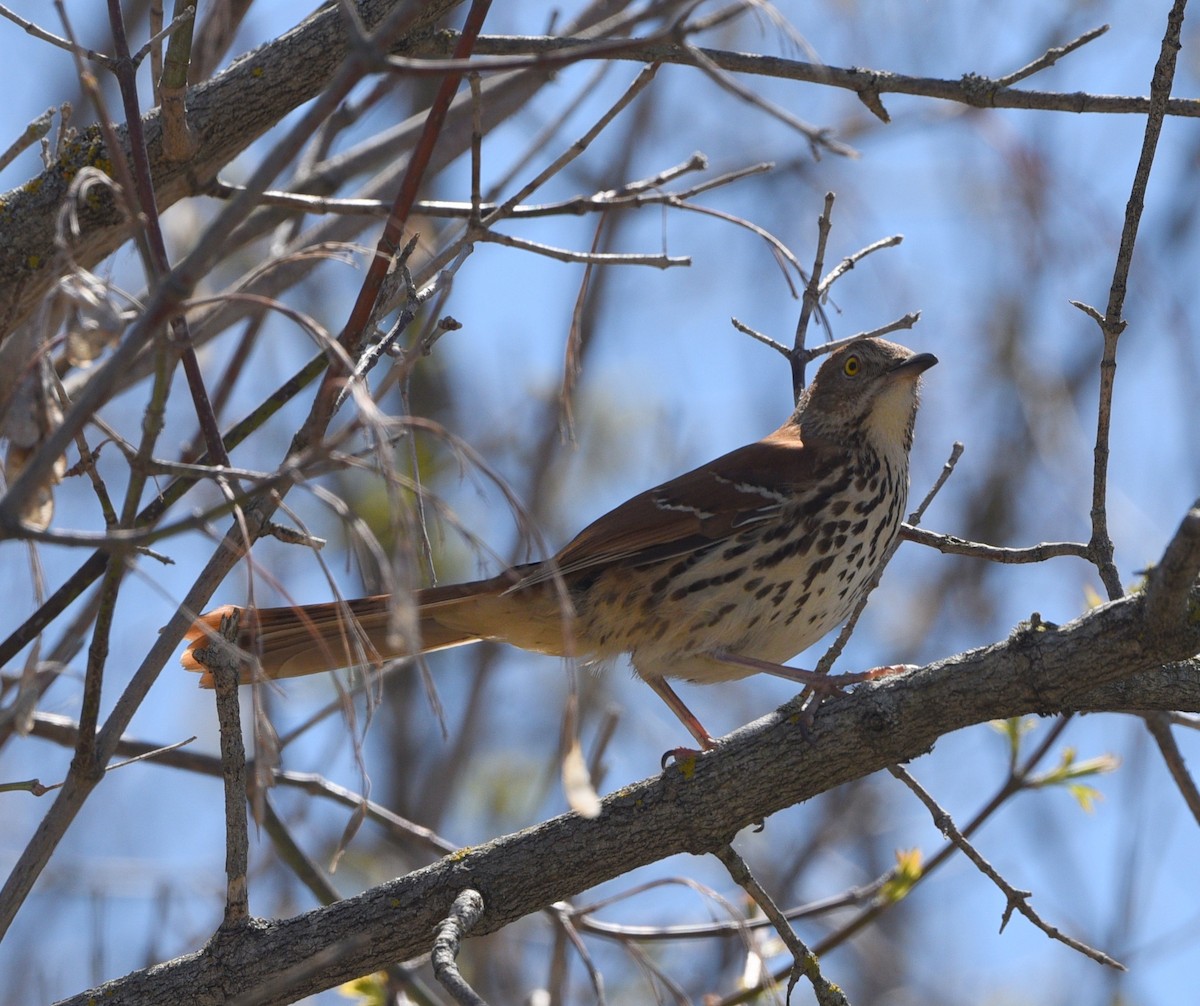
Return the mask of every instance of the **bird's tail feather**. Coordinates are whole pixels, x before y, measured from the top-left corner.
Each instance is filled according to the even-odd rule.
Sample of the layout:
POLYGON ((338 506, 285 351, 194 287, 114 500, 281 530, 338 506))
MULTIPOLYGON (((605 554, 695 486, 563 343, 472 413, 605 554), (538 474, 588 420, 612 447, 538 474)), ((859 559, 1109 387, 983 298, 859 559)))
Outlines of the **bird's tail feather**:
POLYGON ((398 611, 395 620, 401 631, 393 631, 392 595, 380 595, 353 600, 291 607, 252 609, 227 605, 200 616, 184 637, 190 644, 180 660, 185 669, 201 673, 201 687, 213 687, 213 679, 200 653, 218 633, 223 617, 239 614, 237 647, 246 654, 241 671, 242 684, 252 681, 252 655, 257 656, 264 675, 269 678, 301 676, 337 668, 381 663, 386 660, 435 651, 485 639, 506 639, 522 647, 553 653, 565 653, 563 620, 552 603, 531 602, 531 593, 549 599, 552 592, 541 586, 512 591, 512 577, 501 577, 416 591, 412 612, 398 611), (539 608, 546 608, 542 618, 533 617, 539 608))

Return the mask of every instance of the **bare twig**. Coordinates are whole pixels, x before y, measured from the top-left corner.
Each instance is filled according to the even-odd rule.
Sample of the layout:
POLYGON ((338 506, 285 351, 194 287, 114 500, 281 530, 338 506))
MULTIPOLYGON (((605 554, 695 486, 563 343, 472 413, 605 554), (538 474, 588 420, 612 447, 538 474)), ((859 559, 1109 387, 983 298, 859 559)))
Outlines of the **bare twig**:
POLYGON ((1065 542, 1047 542, 1025 547, 1001 547, 966 540, 953 535, 938 533, 906 524, 901 527, 901 536, 909 540, 933 548, 944 554, 965 555, 1000 563, 1017 564, 1042 562, 1051 558, 1066 556, 1088 559, 1092 556, 1089 546, 1083 543, 1065 542))
POLYGON ((1151 735, 1157 744, 1169 771, 1186 805, 1196 821, 1200 824, 1200 790, 1187 767, 1180 749, 1171 732, 1169 715, 1161 712, 1145 714, 1144 720, 1151 735))
MULTIPOLYGON (((156 760, 195 741, 197 736, 193 736, 169 745, 151 748, 126 760, 114 763, 105 768, 106 773, 146 760, 156 760)), ((0 792, 26 790, 38 797, 61 787, 63 783, 42 784, 37 780, 28 780, 17 783, 8 783, 0 784, 0 792)), ((78 724, 72 724, 72 738, 78 737, 78 724)))
POLYGON ((819 309, 819 283, 824 267, 826 248, 831 227, 831 213, 836 197, 833 192, 827 192, 824 201, 824 206, 817 223, 818 231, 813 266, 804 290, 801 312, 798 320, 791 352, 791 362, 793 397, 797 400, 804 387, 805 341, 812 312, 819 309))
POLYGON ((52 107, 28 124, 25 129, 0 156, 0 171, 6 167, 25 150, 40 140, 48 134, 51 127, 56 109, 52 107))
POLYGON ((995 84, 1001 87, 1008 87, 1055 64, 1059 59, 1101 36, 1109 30, 1109 25, 1105 24, 1086 32, 1070 42, 1048 49, 1042 56, 1011 73, 996 79, 995 84))
POLYGON ((535 253, 563 262, 597 265, 631 265, 648 266, 661 269, 691 266, 691 256, 675 256, 659 254, 584 252, 560 248, 484 229, 477 236, 477 240, 501 245, 535 253))
POLYGON ((8 19, 22 28, 29 34, 41 40, 72 53, 76 53, 84 57, 107 67, 111 67, 113 61, 111 57, 93 50, 80 46, 65 38, 58 36, 39 26, 33 22, 21 17, 3 5, 0 5, 0 16, 8 19))
POLYGON ((801 975, 810 980, 819 1006, 849 1006, 843 991, 822 974, 818 959, 794 931, 787 919, 753 875, 743 858, 728 844, 713 852, 736 882, 747 892, 771 923, 793 957, 788 997, 801 975))
POLYGON ((469 1006, 487 1006, 486 1002, 479 996, 463 978, 458 968, 456 960, 461 940, 469 934, 484 911, 483 897, 475 890, 465 889, 455 899, 450 914, 438 925, 433 945, 432 956, 433 970, 439 982, 453 998, 455 1002, 469 1006))
POLYGON ((223 617, 220 630, 225 645, 209 646, 208 667, 215 684, 214 690, 221 740, 221 759, 224 784, 226 825, 226 863, 227 885, 223 928, 235 928, 244 924, 249 917, 247 877, 248 853, 246 766, 238 691, 241 657, 235 644, 238 634, 239 612, 223 617))
POLYGON ((858 153, 851 147, 830 137, 830 130, 814 126, 801 120, 783 108, 768 100, 758 93, 742 84, 723 70, 719 65, 708 57, 704 50, 685 44, 684 49, 692 59, 694 65, 703 71, 717 84, 749 104, 760 109, 801 134, 808 140, 812 154, 816 159, 822 149, 847 157, 857 157, 858 153))
MULTIPOLYGON (((707 162, 703 155, 697 154, 688 161, 649 178, 627 183, 620 188, 548 203, 512 206, 504 215, 506 219, 533 219, 554 216, 567 216, 660 204, 681 205, 695 196, 753 175, 771 171, 771 163, 759 163, 728 172, 675 192, 658 190, 683 172, 705 169, 707 162)), ((261 195, 260 204, 285 208, 312 215, 329 214, 387 216, 390 204, 378 199, 330 198, 298 192, 268 190, 261 195)), ((420 200, 414 204, 414 212, 428 217, 470 219, 475 209, 470 201, 420 200)), ((206 194, 219 198, 230 198, 243 188, 218 179, 211 182, 206 194)), ((500 204, 483 200, 478 207, 480 217, 489 215, 500 209, 500 204)))
POLYGON ((824 277, 820 280, 817 290, 818 296, 823 299, 834 282, 847 272, 853 269, 857 263, 874 252, 887 248, 897 246, 903 242, 903 235, 893 235, 876 241, 862 249, 847 256, 824 277))
MULTIPOLYGON (((364 799, 363 795, 333 782, 317 774, 284 771, 276 767, 272 773, 272 783, 281 787, 289 787, 349 809, 363 807, 369 820, 381 827, 392 841, 411 844, 436 856, 455 852, 460 847, 431 830, 401 817, 380 804, 364 799)), ((215 756, 181 749, 189 740, 165 745, 122 736, 113 753, 130 755, 125 765, 144 758, 154 758, 158 764, 210 777, 220 777, 223 773, 222 761, 215 756)), ((78 739, 78 723, 67 716, 38 712, 33 715, 30 727, 31 734, 71 748, 78 739)), ((335 711, 341 704, 335 704, 330 711, 335 711)))
POLYGON ((171 35, 184 25, 194 21, 195 13, 195 4, 186 4, 186 0, 177 0, 176 12, 170 23, 153 31, 149 39, 133 54, 131 58, 135 66, 140 66, 147 56, 152 54, 163 39, 171 35))
POLYGON ((1121 971, 1127 970, 1124 966, 1106 954, 1065 934, 1042 919, 1028 904, 1031 892, 1018 890, 1008 883, 974 847, 954 824, 950 816, 915 779, 900 764, 889 767, 890 773, 902 782, 912 791, 931 813, 935 826, 986 876, 1005 894, 1006 902, 1000 929, 1004 929, 1014 909, 1049 936, 1093 960, 1121 971))
POLYGON ((732 325, 740 332, 747 335, 781 354, 790 360, 792 352, 789 347, 775 340, 769 336, 754 329, 734 317, 730 319, 732 325))
POLYGON ((1108 529, 1107 494, 1110 431, 1117 344, 1127 322, 1122 317, 1128 279, 1151 170, 1164 119, 1167 114, 1181 39, 1186 0, 1175 0, 1168 15, 1166 29, 1153 75, 1144 137, 1128 201, 1106 309, 1102 319, 1095 309, 1073 302, 1097 321, 1104 339, 1099 369, 1099 399, 1093 470, 1091 551, 1093 560, 1111 600, 1122 596, 1123 590, 1114 560, 1114 546, 1108 529))
POLYGON ((681 210, 711 216, 747 230, 761 238, 768 245, 779 266, 793 299, 798 295, 790 273, 784 265, 790 265, 802 279, 806 278, 802 267, 786 244, 764 227, 738 215, 676 198, 669 200, 670 204, 681 210))
MULTIPOLYGON (((1144 97, 1019 89, 975 74, 953 79, 913 76, 889 71, 858 67, 845 67, 752 53, 694 47, 715 66, 730 72, 812 83, 851 91, 865 100, 889 93, 918 96, 983 108, 1035 109, 1078 114, 1089 113, 1146 115, 1152 102, 1144 97)), ((481 36, 475 49, 479 54, 518 54, 576 49, 585 43, 577 39, 549 36, 481 36)), ((677 45, 649 44, 623 47, 613 58, 646 62, 693 65, 697 64, 691 50, 677 45)), ((1167 101, 1167 113, 1175 116, 1200 117, 1200 100, 1178 98, 1167 101)), ((443 50, 452 44, 455 36, 449 31, 437 40, 437 47, 443 50)))
POLYGON ((866 339, 880 337, 895 331, 911 329, 921 317, 920 312, 910 312, 891 322, 872 330, 865 331, 840 339, 822 343, 810 348, 805 349, 801 355, 805 364, 820 356, 830 354, 850 344, 866 339))
POLYGON ((507 217, 517 205, 523 202, 547 181, 584 152, 613 119, 622 111, 650 84, 657 72, 657 66, 653 65, 644 68, 616 102, 578 139, 562 154, 511 197, 490 213, 484 214, 483 227, 490 227, 499 219, 507 217))

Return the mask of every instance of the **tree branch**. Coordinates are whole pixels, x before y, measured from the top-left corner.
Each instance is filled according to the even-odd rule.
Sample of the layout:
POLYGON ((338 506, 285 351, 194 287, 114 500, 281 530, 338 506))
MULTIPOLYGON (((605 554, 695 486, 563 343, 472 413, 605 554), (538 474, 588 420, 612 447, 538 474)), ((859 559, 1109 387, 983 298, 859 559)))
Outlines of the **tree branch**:
POLYGON ((677 853, 703 853, 722 848, 739 829, 834 787, 923 754, 945 733, 993 719, 1078 710, 1129 709, 1131 703, 1164 703, 1157 708, 1200 709, 1200 664, 1172 663, 1200 650, 1200 625, 1187 625, 1181 635, 1160 642, 1147 632, 1145 597, 1135 595, 1097 607, 1061 628, 1045 622, 1016 630, 1007 640, 856 689, 823 704, 809 728, 811 743, 803 743, 796 701, 726 737, 716 751, 697 757, 686 775, 678 767, 609 795, 595 820, 568 814, 459 854, 338 903, 290 919, 255 923, 236 935, 225 934, 202 951, 119 979, 66 1001, 71 1006, 117 998, 149 1005, 172 1003, 220 981, 227 996, 270 982, 272 991, 261 1003, 285 1003, 390 963, 427 953, 430 933, 464 888, 479 889, 488 905, 475 930, 479 936, 635 868, 677 853), (338 944, 344 951, 315 968, 300 966, 338 944), (355 934, 371 937, 360 943, 344 943, 355 934), (552 854, 556 869, 544 868, 552 854))
MULTIPOLYGON (((188 118, 197 146, 193 159, 183 163, 168 161, 163 152, 160 109, 153 109, 142 119, 159 210, 201 191, 205 182, 290 112, 318 94, 334 76, 348 54, 344 15, 338 4, 329 4, 271 43, 242 56, 209 81, 192 89, 188 95, 188 118), (227 114, 230 107, 238 108, 237 116, 227 114)), ((84 130, 67 145, 60 159, 29 182, 0 196, 4 211, 4 241, 0 248, 0 302, 7 306, 0 318, 1 341, 40 304, 56 278, 55 258, 46 251, 55 247, 55 220, 71 180, 85 165, 103 165, 109 158, 96 126, 84 130)), ((80 206, 81 233, 72 246, 72 256, 83 266, 95 265, 128 239, 127 221, 110 198, 95 205, 80 206)), ((438 21, 462 0, 435 0, 423 6, 411 29, 391 47, 391 53, 421 51, 438 21)), ((355 7, 367 26, 377 23, 394 5, 392 0, 363 0, 355 7)), ((117 131, 121 143, 128 148, 128 128, 123 124, 117 131)))

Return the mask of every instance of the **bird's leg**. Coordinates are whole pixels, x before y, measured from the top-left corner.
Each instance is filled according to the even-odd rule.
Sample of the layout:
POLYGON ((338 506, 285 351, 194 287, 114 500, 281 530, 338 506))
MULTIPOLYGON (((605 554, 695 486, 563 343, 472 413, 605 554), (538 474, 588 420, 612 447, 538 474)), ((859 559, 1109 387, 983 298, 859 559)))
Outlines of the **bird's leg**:
POLYGON ((811 687, 815 691, 827 693, 838 692, 846 686, 889 676, 910 670, 913 665, 900 665, 880 667, 863 672, 828 675, 719 650, 710 653, 712 659, 745 667, 811 687))
MULTIPOLYGON (((700 722, 664 678, 660 676, 647 676, 643 679, 667 705, 697 741, 704 752, 716 748, 716 743, 700 722)), ((678 760, 682 754, 691 754, 690 749, 680 748, 667 753, 678 760)))
POLYGON ((844 686, 868 679, 859 675, 840 675, 835 677, 800 668, 794 668, 777 663, 720 650, 711 652, 711 656, 714 660, 747 668, 801 684, 825 693, 838 692, 844 686))

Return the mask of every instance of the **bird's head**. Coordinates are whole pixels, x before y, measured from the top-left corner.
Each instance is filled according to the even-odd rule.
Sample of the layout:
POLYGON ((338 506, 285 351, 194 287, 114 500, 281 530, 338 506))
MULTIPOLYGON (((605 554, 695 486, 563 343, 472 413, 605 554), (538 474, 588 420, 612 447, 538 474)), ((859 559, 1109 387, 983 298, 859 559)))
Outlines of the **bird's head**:
POLYGON ((908 451, 911 446, 914 422, 919 402, 920 375, 939 361, 931 353, 916 353, 901 345, 877 337, 850 343, 830 355, 822 364, 798 403, 796 419, 805 432, 840 441, 864 439, 878 450, 889 453, 898 450, 908 451))

